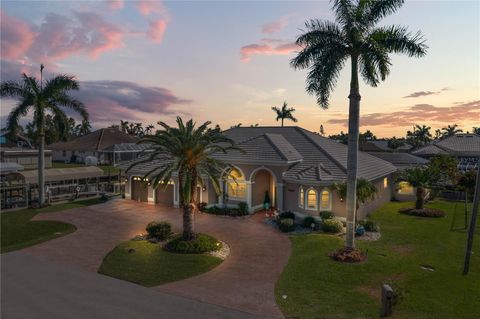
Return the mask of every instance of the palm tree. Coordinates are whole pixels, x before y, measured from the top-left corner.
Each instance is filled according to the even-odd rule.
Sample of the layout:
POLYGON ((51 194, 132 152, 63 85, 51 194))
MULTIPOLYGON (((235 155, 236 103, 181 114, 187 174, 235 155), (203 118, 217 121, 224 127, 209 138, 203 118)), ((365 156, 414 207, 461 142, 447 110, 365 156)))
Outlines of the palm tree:
POLYGON ((459 133, 462 133, 463 131, 462 129, 458 129, 458 125, 456 124, 452 125, 447 125, 447 127, 444 127, 441 129, 442 133, 442 138, 453 136, 459 133))
POLYGON ((354 249, 355 207, 356 199, 357 165, 359 130, 360 97, 358 74, 359 72, 367 84, 375 87, 389 75, 391 63, 389 53, 404 53, 412 57, 420 57, 425 55, 427 48, 420 33, 411 35, 404 26, 376 26, 381 20, 398 9, 403 5, 403 0, 376 1, 360 0, 356 1, 348 0, 332 0, 336 23, 328 21, 312 20, 306 22, 306 32, 297 38, 296 42, 302 49, 290 63, 296 69, 309 69, 306 82, 306 89, 308 93, 316 95, 318 104, 324 108, 328 108, 330 92, 334 89, 341 70, 349 58, 351 62, 351 76, 349 100, 349 118, 347 172, 348 193, 347 198, 347 225, 346 248, 354 249))
POLYGON ((197 127, 192 119, 185 123, 177 116, 177 127, 172 127, 162 122, 157 122, 163 129, 157 131, 156 135, 144 137, 139 143, 151 144, 150 153, 143 159, 131 165, 127 171, 139 164, 159 162, 144 176, 151 180, 154 188, 160 186, 166 188, 174 173, 178 175, 180 204, 183 209, 183 240, 190 240, 195 238, 194 227, 194 213, 196 209, 196 197, 198 184, 203 187, 205 178, 210 180, 217 194, 221 193, 219 179, 221 172, 230 165, 213 157, 214 153, 225 153, 229 150, 238 149, 232 140, 228 138, 218 129, 209 129, 210 122, 206 122, 197 127))
POLYGON ((272 107, 272 111, 276 112, 277 118, 276 116, 276 121, 281 120, 281 125, 283 128, 284 124, 284 120, 287 119, 295 122, 299 121, 293 116, 293 112, 295 111, 295 108, 288 108, 287 102, 285 101, 282 106, 281 108, 275 107, 277 106, 272 107))
POLYGON ((394 135, 394 137, 388 140, 387 145, 389 148, 393 150, 394 153, 398 148, 399 148, 405 145, 405 143, 403 140, 397 139, 394 135))
POLYGON ((120 120, 120 128, 122 132, 126 133, 128 132, 129 122, 127 121, 120 120))
POLYGON ((84 119, 84 121, 83 119, 80 125, 79 123, 76 127, 76 130, 79 136, 83 136, 90 133, 91 131, 91 126, 89 121, 84 119))
MULTIPOLYGON (((357 181, 356 202, 356 210, 359 210, 360 203, 364 204, 368 201, 374 199, 378 191, 374 184, 363 178, 359 178, 357 181)), ((333 185, 334 191, 335 189, 342 200, 346 198, 347 194, 347 185, 346 181, 341 183, 334 183, 333 185)))
POLYGON ((414 168, 406 169, 403 174, 402 179, 407 182, 412 186, 416 188, 416 198, 415 209, 423 209, 424 205, 426 192, 426 188, 435 184, 438 179, 438 172, 435 171, 427 167, 416 167, 414 168))
POLYGON ((472 130, 474 134, 480 135, 480 127, 473 127, 472 130))
POLYGON ((82 103, 76 99, 68 95, 68 91, 79 90, 79 85, 74 76, 66 75, 58 75, 46 81, 45 86, 43 82, 43 71, 44 67, 42 64, 40 70, 41 77, 39 82, 35 77, 30 77, 23 73, 23 80, 19 82, 7 81, 1 83, 0 93, 2 97, 9 97, 18 99, 19 103, 10 113, 7 120, 8 129, 12 132, 17 132, 19 125, 19 119, 27 114, 32 108, 34 111, 34 125, 36 129, 36 137, 39 145, 38 160, 38 176, 39 198, 39 205, 43 207, 45 195, 44 170, 45 121, 47 112, 51 112, 53 116, 58 122, 60 127, 64 127, 67 118, 62 108, 67 108, 75 111, 81 115, 83 120, 88 120, 88 114, 86 109, 82 103))
POLYGON ((423 126, 418 125, 414 125, 413 131, 407 131, 407 139, 414 147, 418 147, 424 145, 428 143, 432 140, 432 136, 430 132, 431 128, 430 126, 422 125, 423 126))

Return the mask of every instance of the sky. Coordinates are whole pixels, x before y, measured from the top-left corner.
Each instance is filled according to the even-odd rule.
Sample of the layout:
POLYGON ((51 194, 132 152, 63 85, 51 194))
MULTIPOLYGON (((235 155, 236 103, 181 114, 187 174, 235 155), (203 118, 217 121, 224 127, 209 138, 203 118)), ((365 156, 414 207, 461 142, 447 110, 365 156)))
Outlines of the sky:
MULTIPOLYGON (((294 43, 308 19, 334 20, 329 1, 120 1, 17 1, 1 1, 1 81, 18 80, 23 72, 38 76, 40 63, 44 64, 46 78, 59 74, 73 74, 80 82, 80 90, 74 95, 86 105, 94 129, 118 123, 122 120, 152 124, 161 121, 173 124, 177 115, 200 122, 209 121, 224 128, 240 123, 244 125, 279 125, 270 107, 281 106, 284 101, 294 108, 298 123, 291 123, 316 132, 322 124, 327 135, 347 131, 349 79, 349 63, 345 67, 331 96, 329 110, 317 106, 315 97, 305 92, 306 71, 294 71, 288 63, 299 49, 294 43)), ((427 56, 420 58, 392 55, 391 75, 375 89, 361 82, 361 131, 372 130, 378 137, 403 136, 415 124, 426 124, 434 129, 456 123, 465 131, 480 124, 480 1, 407 1, 398 12, 382 21, 381 25, 401 24, 413 32, 421 31, 429 48, 427 56)), ((0 116, 2 127, 15 101, 2 99, 0 116)))

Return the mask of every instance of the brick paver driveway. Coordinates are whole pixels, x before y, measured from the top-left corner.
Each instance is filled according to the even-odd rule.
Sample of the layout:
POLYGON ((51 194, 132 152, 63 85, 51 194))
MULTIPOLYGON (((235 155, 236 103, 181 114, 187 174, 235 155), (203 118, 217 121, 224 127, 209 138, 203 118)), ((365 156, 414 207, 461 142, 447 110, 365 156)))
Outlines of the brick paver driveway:
MULTIPOLYGON (((230 218, 197 213, 195 223, 197 232, 208 233, 229 244, 232 253, 223 263, 210 272, 184 280, 152 288, 160 291, 255 314, 274 317, 283 317, 275 302, 274 295, 275 284, 287 261, 291 250, 289 238, 264 224, 264 216, 259 214, 246 218, 230 218)), ((37 219, 62 221, 74 224, 77 228, 77 232, 25 249, 24 251, 50 260, 96 272, 106 254, 122 241, 127 240, 144 231, 146 224, 153 220, 169 220, 176 232, 181 231, 181 212, 177 209, 134 202, 129 200, 115 200, 103 204, 79 208, 61 212, 37 215, 37 219)))

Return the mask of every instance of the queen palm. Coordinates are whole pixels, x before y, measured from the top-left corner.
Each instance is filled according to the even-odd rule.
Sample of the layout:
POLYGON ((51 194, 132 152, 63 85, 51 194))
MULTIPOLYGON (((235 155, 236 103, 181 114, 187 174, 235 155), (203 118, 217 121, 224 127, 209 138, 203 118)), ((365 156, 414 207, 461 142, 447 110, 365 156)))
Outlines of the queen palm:
POLYGON ((359 130, 360 97, 358 74, 360 73, 366 83, 375 87, 389 75, 391 63, 389 53, 404 53, 412 57, 420 57, 425 55, 427 47, 424 42, 420 33, 410 34, 405 27, 397 26, 376 26, 383 18, 393 13, 402 6, 404 0, 373 1, 367 0, 333 0, 333 9, 335 17, 335 22, 325 21, 315 19, 305 22, 306 32, 298 37, 296 42, 302 49, 290 64, 296 69, 308 69, 306 84, 306 89, 308 93, 316 95, 318 104, 324 108, 328 108, 330 93, 334 89, 339 75, 347 60, 351 60, 351 77, 350 88, 347 176, 348 191, 347 198, 347 226, 346 247, 354 249, 354 236, 357 170, 357 161, 359 130))
POLYGON ((196 209, 196 202, 197 186, 204 186, 204 179, 210 180, 217 194, 221 193, 219 179, 224 170, 230 166, 226 163, 213 157, 214 153, 225 153, 229 150, 238 149, 232 140, 228 138, 217 128, 209 129, 210 122, 206 122, 197 127, 192 119, 184 123, 181 118, 177 117, 177 127, 172 127, 162 122, 157 122, 162 128, 154 135, 144 137, 139 143, 151 144, 148 155, 143 159, 131 165, 127 171, 142 163, 155 163, 150 171, 145 174, 145 178, 150 179, 154 188, 161 187, 166 188, 173 175, 177 173, 178 179, 180 204, 183 210, 183 240, 190 240, 195 237, 194 228, 194 213, 196 209))
POLYGON ((80 114, 83 120, 88 120, 88 114, 86 109, 82 103, 69 95, 69 91, 74 91, 79 89, 79 83, 75 80, 74 76, 66 75, 59 75, 47 80, 43 84, 43 65, 40 67, 41 77, 39 82, 35 77, 31 77, 24 74, 22 80, 18 82, 12 81, 6 81, 1 83, 0 93, 2 97, 8 97, 18 99, 18 104, 13 108, 8 117, 7 122, 7 126, 10 132, 17 132, 19 128, 19 122, 20 118, 26 116, 32 108, 34 112, 33 121, 36 132, 37 143, 39 147, 38 158, 38 176, 39 198, 39 205, 43 206, 45 197, 44 170, 45 121, 48 112, 52 113, 55 120, 62 131, 68 127, 68 119, 62 108, 70 109, 80 114))
POLYGON ((272 107, 272 110, 277 113, 275 114, 277 115, 276 120, 277 121, 281 120, 281 125, 283 128, 284 124, 284 120, 287 119, 295 122, 299 121, 293 116, 293 112, 296 110, 293 108, 288 108, 288 105, 286 101, 285 101, 282 106, 281 108, 275 107, 277 106, 272 107))
POLYGON ((461 133, 464 131, 461 129, 459 129, 457 124, 452 124, 454 125, 448 125, 445 127, 444 127, 441 129, 442 133, 442 137, 444 138, 448 137, 453 136, 459 133, 461 133))

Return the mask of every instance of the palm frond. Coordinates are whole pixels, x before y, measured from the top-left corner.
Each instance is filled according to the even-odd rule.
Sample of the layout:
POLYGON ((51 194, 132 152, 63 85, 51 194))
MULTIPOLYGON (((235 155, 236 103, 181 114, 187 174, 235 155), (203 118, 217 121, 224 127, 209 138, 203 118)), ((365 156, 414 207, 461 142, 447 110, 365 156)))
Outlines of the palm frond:
POLYGON ((393 25, 395 26, 382 27, 374 29, 369 36, 371 38, 382 47, 390 53, 397 53, 406 54, 411 57, 421 57, 426 55, 428 47, 425 43, 423 36, 420 32, 413 34, 408 32, 407 28, 393 25))

